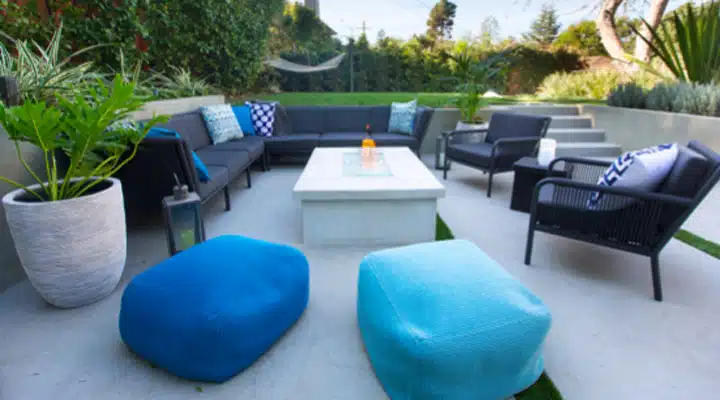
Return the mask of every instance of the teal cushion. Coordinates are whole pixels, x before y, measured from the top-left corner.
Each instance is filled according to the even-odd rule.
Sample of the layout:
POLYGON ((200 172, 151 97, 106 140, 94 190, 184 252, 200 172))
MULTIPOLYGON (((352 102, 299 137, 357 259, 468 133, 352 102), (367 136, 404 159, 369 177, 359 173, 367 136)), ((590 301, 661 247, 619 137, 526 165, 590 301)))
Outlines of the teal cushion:
MULTIPOLYGON (((194 165, 197 171, 200 181, 205 182, 209 181, 211 178, 207 167, 193 150, 192 154, 194 165)), ((151 128, 146 137, 159 137, 168 136, 180 138, 182 137, 175 131, 164 128, 156 127, 151 128)))
POLYGON ((412 101, 407 103, 397 103, 393 102, 391 106, 391 113, 389 123, 389 132, 394 133, 399 133, 413 135, 415 119, 417 111, 417 100, 412 101))
POLYGON ((226 104, 201 107, 201 112, 213 144, 218 144, 227 142, 236 139, 241 139, 243 136, 243 132, 235 115, 230 105, 226 104))
POLYGON ((358 323, 367 353, 377 376, 391 399, 506 399, 532 385, 540 376, 544 368, 542 346, 550 328, 551 314, 543 302, 509 274, 497 263, 470 241, 455 240, 416 245, 373 252, 363 260, 359 269, 357 308, 358 323))
POLYGON ((251 111, 249 106, 245 105, 239 106, 233 106, 232 109, 240 126, 242 130, 243 134, 250 136, 255 136, 256 134, 255 128, 253 122, 251 118, 251 111))

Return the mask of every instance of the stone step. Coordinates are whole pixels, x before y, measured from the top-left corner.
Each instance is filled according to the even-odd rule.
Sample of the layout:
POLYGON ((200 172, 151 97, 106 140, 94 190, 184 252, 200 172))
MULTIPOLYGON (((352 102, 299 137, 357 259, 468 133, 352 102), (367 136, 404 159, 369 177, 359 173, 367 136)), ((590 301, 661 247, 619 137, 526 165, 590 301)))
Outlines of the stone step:
POLYGON ((516 113, 536 115, 551 116, 579 116, 578 106, 568 105, 536 104, 530 103, 528 104, 515 105, 510 107, 516 113))
POLYGON ((550 126, 551 129, 560 129, 583 128, 593 128, 593 122, 590 117, 582 116, 552 116, 552 120, 550 126))
POLYGON ((559 142, 604 142, 606 138, 604 129, 584 129, 580 128, 570 129, 560 129, 550 128, 547 133, 547 137, 557 140, 559 142))
POLYGON ((621 147, 613 143, 591 142, 567 142, 565 143, 559 143, 556 152, 556 157, 568 156, 581 157, 618 157, 621 153, 621 147))

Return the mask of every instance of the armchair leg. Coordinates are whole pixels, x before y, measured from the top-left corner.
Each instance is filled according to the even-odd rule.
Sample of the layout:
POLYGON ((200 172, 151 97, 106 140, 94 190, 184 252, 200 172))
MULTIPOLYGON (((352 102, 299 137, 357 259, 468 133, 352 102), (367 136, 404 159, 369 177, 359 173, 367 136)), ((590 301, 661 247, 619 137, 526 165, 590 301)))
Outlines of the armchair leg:
POLYGON ((493 175, 494 175, 493 171, 490 171, 489 173, 488 180, 487 197, 490 198, 491 196, 493 179, 493 175))
POLYGON ((526 245, 525 258, 524 263, 529 266, 531 263, 532 252, 533 248, 534 236, 534 227, 535 223, 534 218, 531 217, 530 225, 529 225, 527 238, 526 245))
POLYGON ((443 179, 446 180, 447 180, 447 174, 449 167, 449 163, 450 163, 447 157, 447 155, 444 160, 443 169, 443 179))
POLYGON ((661 283, 661 279, 659 265, 659 254, 655 254, 651 256, 651 265, 653 285, 654 295, 654 299, 659 302, 663 300, 663 296, 661 283))
POLYGON ((247 187, 250 188, 252 187, 251 180, 251 172, 249 168, 246 171, 246 173, 247 187))
POLYGON ((229 188, 228 186, 225 186, 223 190, 224 192, 225 203, 225 207, 226 211, 230 211, 231 209, 231 202, 229 188))

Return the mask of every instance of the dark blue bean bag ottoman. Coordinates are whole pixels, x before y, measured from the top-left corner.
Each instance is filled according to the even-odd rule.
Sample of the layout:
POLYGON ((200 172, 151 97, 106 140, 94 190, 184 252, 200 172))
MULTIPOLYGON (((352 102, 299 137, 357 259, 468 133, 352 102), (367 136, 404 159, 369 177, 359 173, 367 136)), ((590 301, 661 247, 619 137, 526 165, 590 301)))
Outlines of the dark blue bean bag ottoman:
POLYGON ((131 350, 152 364, 180 377, 198 381, 224 382, 249 366, 269 349, 300 317, 307 306, 309 291, 309 267, 305 256, 298 250, 291 247, 238 236, 221 236, 191 248, 134 277, 125 290, 122 299, 119 323, 121 337, 131 350))

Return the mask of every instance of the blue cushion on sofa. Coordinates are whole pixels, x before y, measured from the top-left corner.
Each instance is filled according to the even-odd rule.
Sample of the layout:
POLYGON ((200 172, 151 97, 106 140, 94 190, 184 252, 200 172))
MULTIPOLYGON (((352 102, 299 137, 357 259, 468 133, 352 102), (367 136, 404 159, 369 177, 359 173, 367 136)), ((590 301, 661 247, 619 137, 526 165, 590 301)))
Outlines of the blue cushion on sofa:
POLYGON ((307 260, 300 251, 292 247, 238 236, 220 236, 186 250, 135 276, 123 292, 119 321, 120 336, 132 351, 152 364, 180 377, 200 381, 224 382, 249 366, 269 349, 301 316, 307 305, 309 290, 309 272, 307 260))
MULTIPOLYGON (((211 178, 207 167, 201 159, 197 155, 193 150, 192 155, 195 168, 198 174, 199 180, 205 182, 211 180, 211 178)), ((181 138, 178 132, 169 129, 158 127, 152 127, 149 131, 146 137, 158 137, 169 136, 174 137, 181 138)))
POLYGON ((360 264, 357 311, 359 325, 367 352, 376 374, 391 399, 505 399, 531 386, 543 372, 542 345, 550 327, 551 317, 546 306, 475 245, 467 241, 452 240, 379 251, 367 256, 360 264))
POLYGON ((251 118, 251 111, 249 106, 245 105, 239 106, 233 106, 232 108, 235 115, 239 123, 244 134, 250 136, 255 136, 256 134, 255 127, 251 118))

